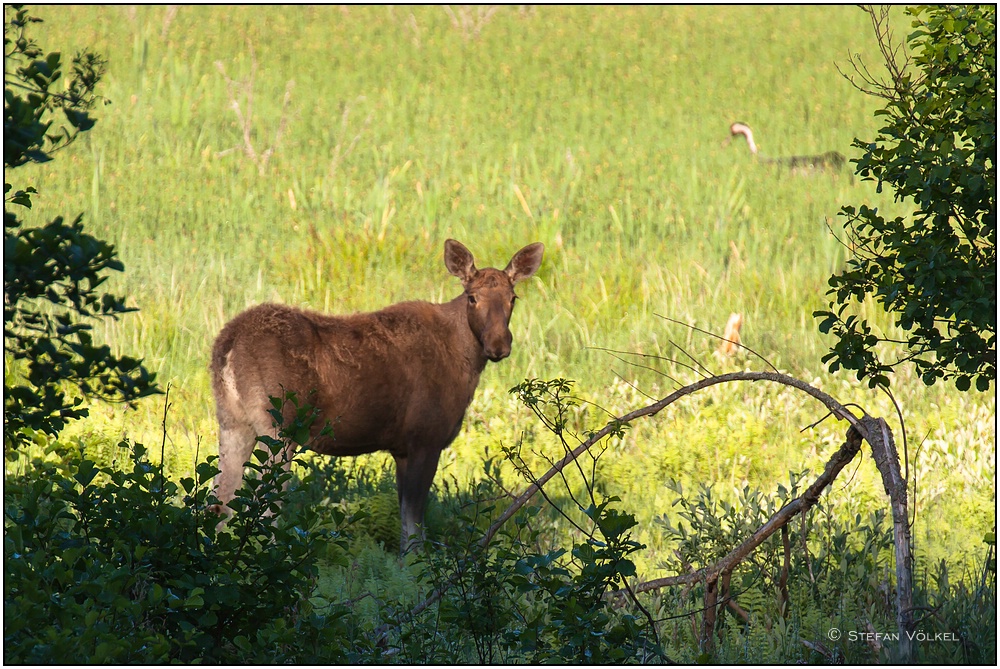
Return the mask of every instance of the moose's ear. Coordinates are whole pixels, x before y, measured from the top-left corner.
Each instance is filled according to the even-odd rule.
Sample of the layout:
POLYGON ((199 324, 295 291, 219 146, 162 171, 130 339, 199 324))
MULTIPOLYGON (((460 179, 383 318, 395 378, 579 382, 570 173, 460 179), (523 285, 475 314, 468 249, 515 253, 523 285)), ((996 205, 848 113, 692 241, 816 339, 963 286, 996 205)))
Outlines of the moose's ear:
POLYGON ((445 251, 444 256, 445 264, 450 273, 460 278, 464 284, 471 280, 477 272, 472 254, 466 247, 456 240, 448 239, 445 243, 445 251))
POLYGON ((515 254, 506 267, 505 271, 513 283, 517 282, 530 277, 536 272, 540 265, 543 257, 544 247, 542 243, 536 242, 523 248, 515 254))

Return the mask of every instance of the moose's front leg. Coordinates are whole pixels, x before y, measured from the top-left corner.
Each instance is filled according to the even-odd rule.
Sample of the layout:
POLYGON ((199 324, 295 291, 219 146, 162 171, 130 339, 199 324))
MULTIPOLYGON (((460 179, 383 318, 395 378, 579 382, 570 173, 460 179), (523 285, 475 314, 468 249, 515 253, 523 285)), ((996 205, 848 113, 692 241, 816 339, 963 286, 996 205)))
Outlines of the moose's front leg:
POLYGON ((399 499, 401 522, 401 552, 404 553, 422 544, 424 537, 423 525, 426 502, 439 460, 441 450, 416 447, 407 456, 395 456, 398 499, 399 499))

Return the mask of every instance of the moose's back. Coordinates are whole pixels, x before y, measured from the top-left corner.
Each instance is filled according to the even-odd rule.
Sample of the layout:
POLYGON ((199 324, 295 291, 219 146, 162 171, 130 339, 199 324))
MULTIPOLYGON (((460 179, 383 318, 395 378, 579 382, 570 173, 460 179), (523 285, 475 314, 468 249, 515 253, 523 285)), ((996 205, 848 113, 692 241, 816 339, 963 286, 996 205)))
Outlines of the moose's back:
POLYGON ((407 301, 376 312, 332 317, 277 304, 263 304, 241 313, 224 328, 215 342, 212 361, 214 394, 225 412, 255 427, 258 434, 272 434, 269 396, 280 396, 283 390, 296 392, 300 403, 307 402, 321 410, 320 418, 313 426, 317 433, 328 420, 333 428, 332 438, 320 438, 313 446, 315 451, 335 455, 356 455, 384 449, 398 455, 403 445, 414 440, 450 441, 457 433, 485 362, 462 356, 461 330, 454 327, 446 305, 407 301))

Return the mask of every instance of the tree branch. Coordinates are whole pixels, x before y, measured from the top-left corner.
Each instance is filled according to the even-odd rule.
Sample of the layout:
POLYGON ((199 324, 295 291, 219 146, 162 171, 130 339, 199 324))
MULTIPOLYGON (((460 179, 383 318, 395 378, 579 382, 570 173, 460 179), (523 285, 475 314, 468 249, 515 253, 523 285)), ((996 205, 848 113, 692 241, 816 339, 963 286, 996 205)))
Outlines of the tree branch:
POLYGON ((828 462, 824 471, 802 495, 788 503, 778 511, 748 539, 712 566, 701 569, 692 573, 646 581, 633 587, 636 593, 649 591, 669 586, 693 584, 706 581, 711 582, 717 579, 723 572, 731 570, 774 532, 782 528, 794 517, 812 507, 818 500, 820 494, 836 477, 839 473, 854 457, 860 449, 862 438, 860 431, 852 425, 848 429, 845 441, 828 462))

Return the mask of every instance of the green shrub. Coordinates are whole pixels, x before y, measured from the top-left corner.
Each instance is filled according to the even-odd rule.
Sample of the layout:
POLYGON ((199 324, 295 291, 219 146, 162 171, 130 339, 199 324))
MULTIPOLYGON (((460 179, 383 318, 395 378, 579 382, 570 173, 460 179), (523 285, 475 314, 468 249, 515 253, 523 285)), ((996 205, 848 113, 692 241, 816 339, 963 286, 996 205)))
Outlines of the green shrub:
POLYGON ((149 461, 144 446, 124 441, 119 445, 128 451, 128 465, 122 469, 100 466, 81 458, 71 476, 40 462, 18 479, 8 479, 5 494, 5 594, 4 661, 49 664, 71 658, 96 663, 191 661, 271 663, 284 662, 341 662, 351 658, 337 622, 347 611, 332 604, 319 611, 310 600, 318 573, 317 558, 330 542, 346 548, 346 538, 338 532, 346 517, 335 509, 329 511, 337 529, 320 530, 318 514, 311 506, 298 503, 300 488, 283 489, 291 476, 278 462, 268 461, 284 449, 284 439, 313 418, 307 408, 299 408, 295 421, 275 439, 263 438, 250 467, 253 471, 230 504, 236 513, 225 528, 217 531, 218 518, 206 508, 216 502, 209 483, 217 471, 212 460, 198 464, 195 476, 182 478, 178 484, 166 477, 162 467, 149 461), (279 519, 269 517, 284 503, 279 519))
POLYGON ((890 385, 889 375, 897 365, 912 363, 925 385, 952 378, 958 391, 987 391, 996 376, 996 315, 997 311, 996 206, 996 9, 995 5, 908 7, 913 29, 906 40, 915 68, 896 58, 903 49, 888 34, 888 12, 869 9, 890 80, 879 82, 854 63, 865 84, 859 89, 885 102, 876 114, 884 124, 874 140, 854 139, 853 147, 863 152, 855 171, 863 180, 876 182, 879 193, 887 185, 898 200, 914 207, 912 216, 887 217, 869 204, 841 208, 853 254, 845 270, 829 278, 829 310, 815 311, 821 333, 832 333, 837 339, 823 359, 835 373, 842 366, 873 387, 890 385), (853 309, 869 298, 881 305, 905 334, 901 337, 878 332, 853 309), (894 363, 876 347, 880 343, 892 343, 894 363))
POLYGON ((109 271, 124 271, 114 246, 84 232, 81 214, 68 224, 61 215, 42 226, 26 226, 21 218, 32 206, 33 185, 16 190, 7 180, 17 167, 52 160, 51 154, 71 144, 82 133, 91 129, 96 121, 88 114, 98 99, 94 89, 104 73, 105 59, 87 50, 73 58, 72 76, 62 77, 64 67, 59 52, 45 53, 27 33, 28 26, 42 21, 20 6, 4 6, 5 93, 4 98, 4 356, 4 446, 8 456, 27 443, 34 431, 56 436, 68 422, 90 415, 83 397, 129 402, 159 392, 153 375, 136 358, 114 355, 108 345, 96 345, 92 333, 94 323, 136 310, 126 306, 124 297, 100 292, 109 271), (60 79, 59 91, 49 89, 60 79))
MULTIPOLYGON (((720 662, 786 663, 792 661, 865 663, 894 661, 894 642, 867 643, 850 637, 850 632, 892 634, 897 632, 892 527, 884 510, 865 515, 851 511, 850 502, 824 500, 811 509, 803 524, 801 516, 788 524, 790 555, 786 585, 787 595, 782 596, 779 579, 783 566, 783 547, 779 534, 771 536, 732 572, 731 597, 749 617, 745 621, 723 606, 716 629, 719 640, 713 660, 720 662), (844 634, 834 642, 828 635, 834 627, 844 634)), ((956 584, 949 584, 945 562, 928 569, 918 557, 914 569, 914 604, 922 614, 917 616, 916 659, 921 662, 972 663, 993 661, 996 651, 996 560, 990 552, 979 575, 967 574, 956 584)), ((677 573, 709 566, 739 545, 770 516, 800 493, 800 484, 807 473, 791 473, 789 486, 780 485, 773 496, 745 487, 735 500, 727 501, 709 485, 687 493, 677 483, 672 484, 682 521, 671 523, 665 515, 657 521, 673 539, 676 549, 664 567, 677 573)), ((660 633, 674 641, 667 650, 679 657, 689 654, 698 637, 691 632, 691 615, 699 622, 704 599, 704 588, 696 585, 685 594, 663 593, 658 607, 670 621, 660 633)))

